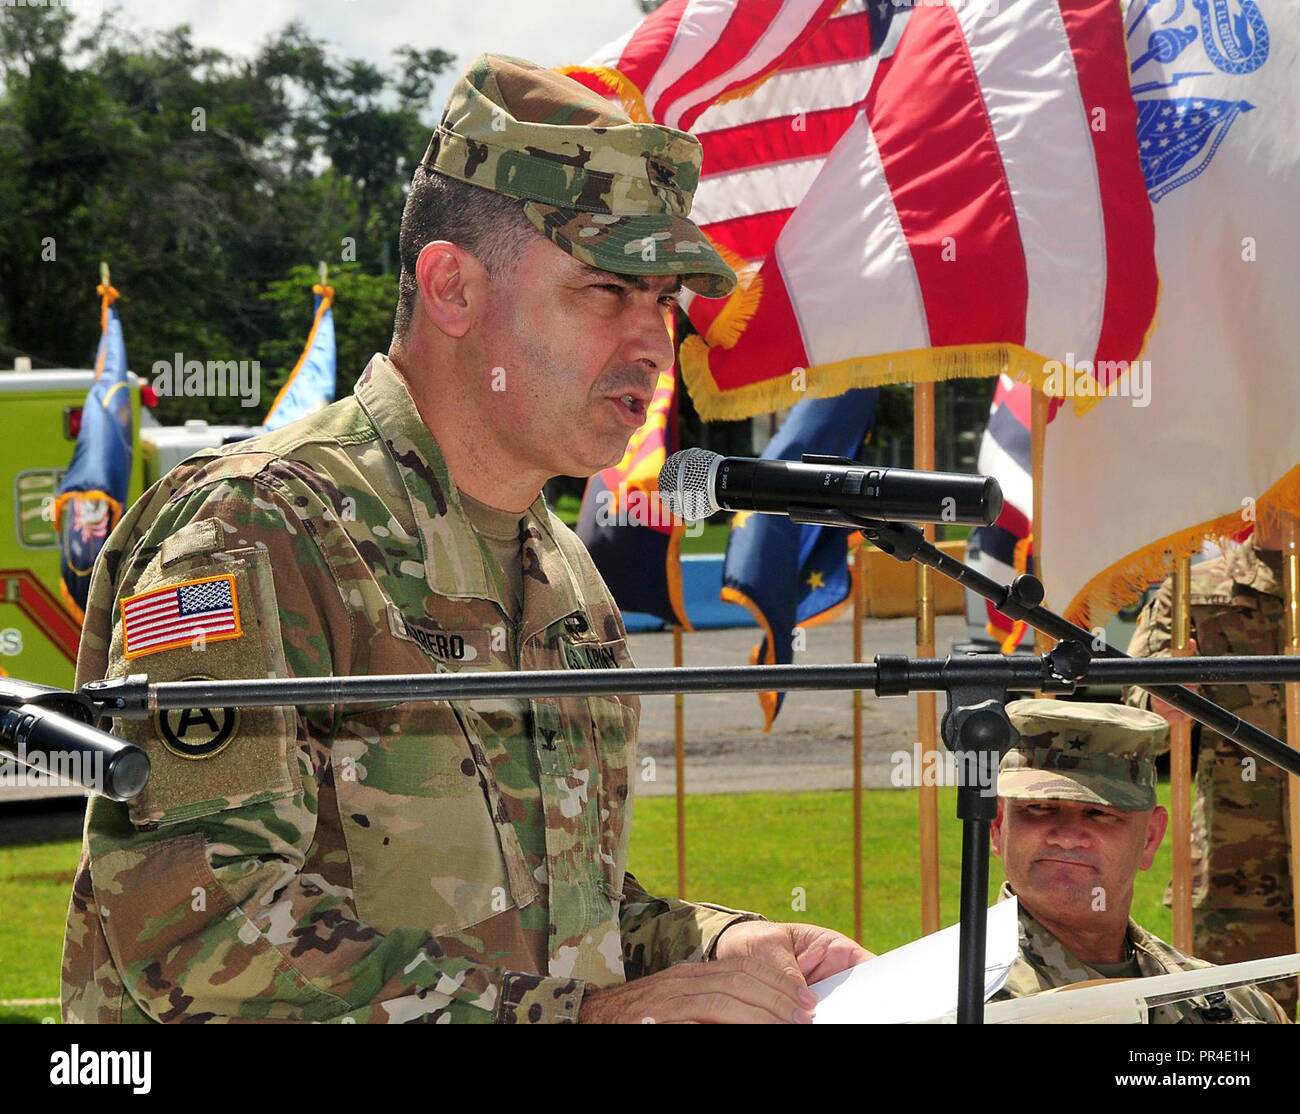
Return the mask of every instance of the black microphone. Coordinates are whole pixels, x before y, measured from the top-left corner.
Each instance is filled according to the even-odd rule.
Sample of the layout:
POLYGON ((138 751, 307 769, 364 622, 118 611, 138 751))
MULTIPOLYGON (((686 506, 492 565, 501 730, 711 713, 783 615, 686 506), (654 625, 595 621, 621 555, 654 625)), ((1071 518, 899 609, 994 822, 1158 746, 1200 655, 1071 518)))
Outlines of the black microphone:
POLYGON ((999 484, 993 477, 868 466, 837 457, 805 455, 801 461, 725 457, 697 448, 677 452, 668 458, 659 475, 660 494, 670 511, 688 521, 702 520, 722 509, 789 515, 797 520, 851 526, 854 518, 915 522, 993 524, 1001 513, 1003 498, 999 484))
POLYGON ((96 728, 92 702, 78 694, 8 678, 0 680, 0 759, 11 757, 41 773, 68 782, 123 803, 140 794, 148 780, 151 766, 145 750, 96 728))

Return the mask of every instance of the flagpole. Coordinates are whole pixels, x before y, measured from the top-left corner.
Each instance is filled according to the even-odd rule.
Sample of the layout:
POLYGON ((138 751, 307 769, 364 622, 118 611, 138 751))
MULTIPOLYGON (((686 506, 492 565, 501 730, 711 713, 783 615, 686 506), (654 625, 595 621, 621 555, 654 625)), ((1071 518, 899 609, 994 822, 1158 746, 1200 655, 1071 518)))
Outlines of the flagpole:
MULTIPOLYGON (((1285 624, 1284 654, 1300 654, 1300 522, 1292 511, 1282 510, 1282 536, 1285 624)), ((1287 806, 1290 818, 1290 839, 1289 858, 1293 914, 1300 905, 1300 789, 1300 778, 1288 777, 1286 781, 1288 792, 1287 806)), ((1300 683, 1285 683, 1285 739, 1292 748, 1300 748, 1300 683)), ((1300 952, 1300 915, 1295 920, 1295 948, 1300 952)))
MULTIPOLYGON (((1191 721, 1180 717, 1170 728, 1170 749, 1173 939, 1175 948, 1189 954, 1193 952, 1190 777, 1191 765, 1191 721)), ((1173 576, 1173 606, 1171 656, 1188 657, 1190 637, 1190 556, 1176 560, 1173 576)))
MULTIPOLYGON (((100 283, 98 291, 101 297, 100 316, 101 334, 106 334, 108 330, 109 310, 113 300, 111 281, 111 271, 107 261, 101 260, 99 267, 100 283)), ((97 354, 95 373, 96 381, 102 373, 103 367, 100 362, 97 354)))
MULTIPOLYGON (((938 796, 934 778, 919 777, 918 821, 921 876, 921 931, 924 936, 937 931, 941 926, 938 849, 938 796)), ((932 471, 935 467, 935 384, 918 382, 914 387, 914 469, 932 471)), ((916 572, 916 654, 921 657, 934 657, 935 648, 932 574, 928 567, 918 564, 916 572)), ((931 692, 916 693, 917 709, 917 733, 922 759, 921 771, 934 768, 935 758, 927 757, 937 749, 936 693, 931 692)), ((934 524, 925 524, 924 533, 928 541, 935 541, 934 524)))
MULTIPOLYGON (((684 695, 679 692, 674 694, 674 740, 677 895, 684 900, 686 892, 685 754, 684 695)), ((665 429, 665 448, 679 449, 681 442, 680 392, 683 388, 681 374, 682 309, 678 306, 667 318, 674 349, 674 369, 675 388, 669 419, 671 430, 665 429)), ((673 624, 673 645, 674 667, 681 668, 684 663, 684 651, 681 624, 673 624)), ((678 617, 689 622, 689 616, 685 615, 684 592, 681 607, 684 613, 678 617)), ((680 569, 680 550, 674 558, 680 569)))
MULTIPOLYGON (((1041 389, 1031 387, 1031 471, 1032 505, 1031 525, 1033 564, 1033 571, 1039 580, 1043 581, 1043 557, 1042 505, 1045 446, 1045 433, 1048 422, 1049 398, 1041 389)), ((1053 647, 1055 640, 1041 631, 1034 630, 1034 648, 1037 653, 1046 653, 1053 647)), ((1052 694, 1037 694, 1047 696, 1052 694)))
MULTIPOLYGON (((863 697, 861 689, 853 691, 853 897, 854 939, 861 943, 863 938, 863 862, 862 819, 863 815, 862 736, 863 697)), ((853 663, 862 663, 865 581, 865 545, 860 545, 853 557, 852 591, 853 595, 853 663)))
MULTIPOLYGON (((677 894, 679 898, 685 898, 686 888, 686 849, 685 794, 684 715, 684 695, 679 692, 674 694, 675 756, 675 783, 677 894)), ((673 628, 673 662, 675 669, 684 666, 682 628, 674 623, 673 628)))

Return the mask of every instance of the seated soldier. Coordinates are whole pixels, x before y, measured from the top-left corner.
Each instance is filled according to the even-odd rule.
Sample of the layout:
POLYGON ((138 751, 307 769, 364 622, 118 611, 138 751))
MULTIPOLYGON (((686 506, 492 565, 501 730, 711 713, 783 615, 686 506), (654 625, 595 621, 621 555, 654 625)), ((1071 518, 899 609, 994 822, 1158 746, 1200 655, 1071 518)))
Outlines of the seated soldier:
MULTIPOLYGON (((1156 803, 1155 757, 1163 747, 1169 726, 1159 714, 1121 705, 1030 699, 1013 702, 1006 710, 1021 739, 1002 759, 998 782, 998 815, 991 828, 992 849, 1003 861, 1007 880, 1001 895, 1019 898, 1020 952, 1006 984, 993 1000, 1021 997, 1068 984, 1103 978, 1146 977, 1211 966, 1177 951, 1129 919, 1136 871, 1149 869, 1166 830, 1168 813, 1156 803)), ((1282 1023, 1288 1020, 1271 997, 1253 987, 1240 987, 1151 1008, 1149 1023, 1282 1023)))

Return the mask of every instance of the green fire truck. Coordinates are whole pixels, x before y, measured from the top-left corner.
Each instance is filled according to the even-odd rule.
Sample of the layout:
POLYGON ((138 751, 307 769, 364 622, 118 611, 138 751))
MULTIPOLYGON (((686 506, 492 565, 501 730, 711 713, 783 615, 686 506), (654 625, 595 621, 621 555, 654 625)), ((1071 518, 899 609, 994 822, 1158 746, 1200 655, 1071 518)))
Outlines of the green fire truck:
MULTIPOLYGON (((0 370, 0 678, 10 676, 37 683, 66 688, 72 686, 81 627, 62 602, 60 590, 60 548, 52 511, 60 480, 71 462, 85 397, 93 379, 93 371, 72 369, 43 370, 0 370)), ((148 410, 153 397, 144 380, 131 374, 131 401, 135 439, 129 497, 132 502, 163 473, 196 450, 249 434, 243 427, 210 426, 204 421, 189 421, 179 428, 159 425, 148 410)), ((0 802, 54 791, 11 788, 0 783, 0 802)))

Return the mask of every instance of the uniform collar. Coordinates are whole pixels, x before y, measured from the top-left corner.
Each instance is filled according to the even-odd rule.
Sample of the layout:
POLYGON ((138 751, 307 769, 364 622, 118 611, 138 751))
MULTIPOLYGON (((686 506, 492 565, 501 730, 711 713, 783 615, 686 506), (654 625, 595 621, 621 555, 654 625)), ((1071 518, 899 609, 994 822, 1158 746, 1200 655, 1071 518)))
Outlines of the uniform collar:
MULTIPOLYGON (((506 613, 504 579, 489 548, 472 525, 437 442, 421 418, 400 371, 386 355, 375 353, 355 386, 355 395, 378 432, 403 481, 409 499, 427 584, 434 593, 451 598, 478 598, 493 601, 506 613)), ((583 607, 576 576, 561 549, 556 536, 556 525, 541 493, 523 517, 524 600, 522 637, 526 638, 583 607)))
MULTIPOLYGON (((1088 972, 1094 978, 1106 977, 1076 956, 1045 926, 1036 919, 1021 900, 1018 911, 1021 950, 1043 957, 1058 952, 1063 954, 1066 967, 1088 972)), ((1129 949, 1138 957, 1140 966, 1143 957, 1147 952, 1148 934, 1130 917, 1127 923, 1126 936, 1129 949)), ((1006 900, 1016 895, 1008 882, 1004 882, 999 892, 999 901, 1006 900)))

